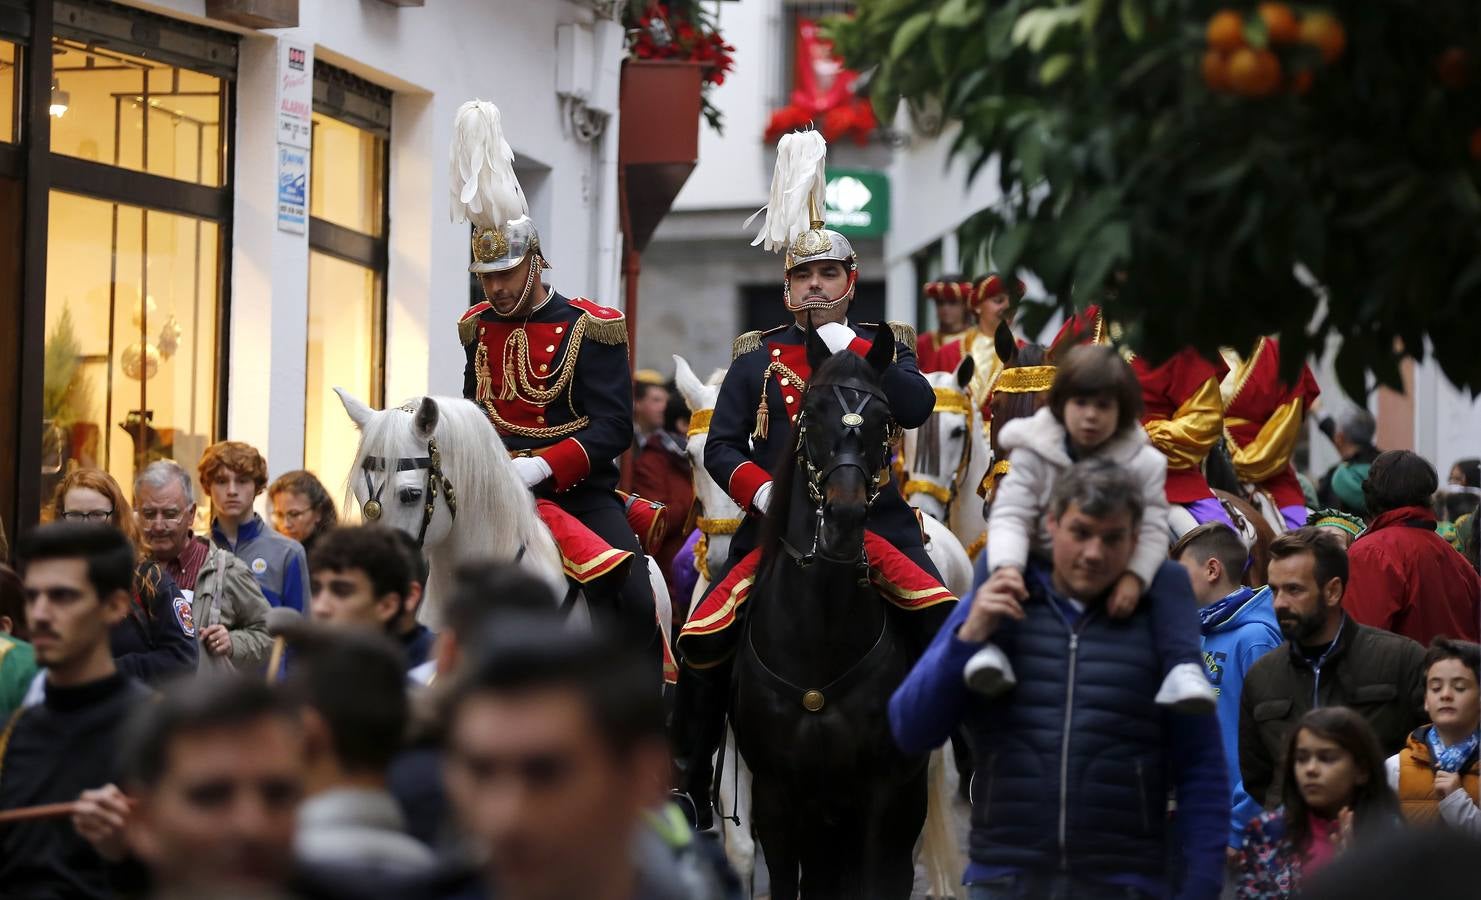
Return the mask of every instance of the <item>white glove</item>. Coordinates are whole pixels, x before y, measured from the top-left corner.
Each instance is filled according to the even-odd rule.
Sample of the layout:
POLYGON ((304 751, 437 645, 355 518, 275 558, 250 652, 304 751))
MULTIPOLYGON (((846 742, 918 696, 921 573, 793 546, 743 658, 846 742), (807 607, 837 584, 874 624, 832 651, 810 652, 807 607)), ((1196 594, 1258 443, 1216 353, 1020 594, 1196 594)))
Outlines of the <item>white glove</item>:
POLYGON ((830 322, 817 327, 816 332, 832 353, 837 353, 847 348, 856 336, 852 329, 842 323, 830 322))
POLYGON ((765 515, 769 509, 769 503, 773 485, 773 481, 767 481, 759 487, 753 497, 751 504, 754 509, 760 514, 765 515))
POLYGON ((537 456, 530 457, 514 457, 512 461, 517 471, 527 486, 533 488, 554 474, 549 463, 542 458, 537 456))

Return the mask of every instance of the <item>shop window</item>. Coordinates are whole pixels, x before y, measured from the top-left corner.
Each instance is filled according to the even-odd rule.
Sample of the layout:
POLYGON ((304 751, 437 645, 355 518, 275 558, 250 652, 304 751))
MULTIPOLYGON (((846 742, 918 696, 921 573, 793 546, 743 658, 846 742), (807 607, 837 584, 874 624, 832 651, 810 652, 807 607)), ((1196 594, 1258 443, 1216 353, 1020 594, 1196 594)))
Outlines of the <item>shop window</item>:
POLYGON ((318 63, 315 74, 315 106, 309 180, 310 250, 306 375, 305 468, 315 473, 338 500, 346 486, 359 436, 332 388, 341 387, 374 406, 383 406, 384 292, 387 251, 386 190, 390 93, 342 72, 318 63))
POLYGON ((68 39, 54 39, 51 146, 54 153, 209 187, 224 185, 224 143, 221 131, 227 84, 222 78, 109 48, 68 39))
POLYGON ((52 486, 73 466, 107 469, 128 490, 137 471, 154 460, 170 457, 192 471, 215 432, 220 234, 216 222, 58 191, 50 196, 43 415, 43 504, 50 496, 52 486))

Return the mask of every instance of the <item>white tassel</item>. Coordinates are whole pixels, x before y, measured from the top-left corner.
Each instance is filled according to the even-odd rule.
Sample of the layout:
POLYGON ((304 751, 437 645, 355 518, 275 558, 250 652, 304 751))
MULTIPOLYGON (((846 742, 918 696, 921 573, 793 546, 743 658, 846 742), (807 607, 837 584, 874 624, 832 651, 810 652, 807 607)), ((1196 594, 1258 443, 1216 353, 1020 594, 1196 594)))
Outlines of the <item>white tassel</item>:
POLYGON ((821 134, 815 131, 789 133, 781 138, 767 206, 747 219, 744 227, 749 227, 763 210, 767 215, 752 245, 763 245, 766 250, 774 251, 786 249, 801 233, 810 229, 814 211, 821 217, 825 202, 826 176, 825 172, 827 145, 821 134))
POLYGON ((513 169, 514 154, 502 131, 500 111, 493 103, 474 100, 465 103, 458 109, 449 159, 450 214, 454 222, 471 222, 479 228, 497 228, 528 213, 527 201, 513 169))

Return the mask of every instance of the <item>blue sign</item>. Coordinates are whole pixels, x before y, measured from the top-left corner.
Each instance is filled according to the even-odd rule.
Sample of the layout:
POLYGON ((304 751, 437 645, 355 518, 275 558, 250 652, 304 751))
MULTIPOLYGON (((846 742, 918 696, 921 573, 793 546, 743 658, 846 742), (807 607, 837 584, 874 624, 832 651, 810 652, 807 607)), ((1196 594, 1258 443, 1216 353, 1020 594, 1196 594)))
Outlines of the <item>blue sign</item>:
POLYGON ((278 228, 286 233, 306 234, 307 216, 307 190, 308 150, 280 144, 278 164, 278 228))

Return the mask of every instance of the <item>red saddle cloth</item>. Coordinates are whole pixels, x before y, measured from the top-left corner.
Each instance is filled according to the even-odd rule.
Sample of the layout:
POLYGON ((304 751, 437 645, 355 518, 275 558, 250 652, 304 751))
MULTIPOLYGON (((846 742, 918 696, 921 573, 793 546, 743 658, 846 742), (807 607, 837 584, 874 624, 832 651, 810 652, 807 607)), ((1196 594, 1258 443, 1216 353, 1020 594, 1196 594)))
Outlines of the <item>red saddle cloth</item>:
MULTIPOLYGON (((560 553, 564 572, 568 578, 579 584, 586 585, 631 563, 634 554, 613 547, 575 517, 548 499, 536 499, 537 512, 551 533, 560 553)), ((677 664, 668 641, 663 640, 663 675, 666 683, 672 684, 677 682, 677 664)), ((660 617, 655 608, 655 618, 660 617)))
MULTIPOLYGON (((698 668, 713 666, 730 654, 731 643, 723 634, 735 623, 738 610, 746 602, 757 575, 761 554, 759 547, 745 556, 706 595, 683 627, 677 641, 689 665, 698 668)), ((917 611, 957 599, 954 595, 886 539, 866 530, 864 544, 871 585, 891 604, 906 611, 917 611)))

